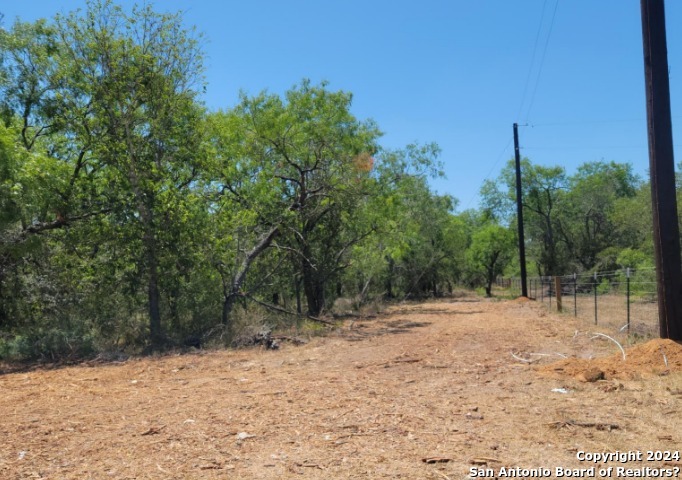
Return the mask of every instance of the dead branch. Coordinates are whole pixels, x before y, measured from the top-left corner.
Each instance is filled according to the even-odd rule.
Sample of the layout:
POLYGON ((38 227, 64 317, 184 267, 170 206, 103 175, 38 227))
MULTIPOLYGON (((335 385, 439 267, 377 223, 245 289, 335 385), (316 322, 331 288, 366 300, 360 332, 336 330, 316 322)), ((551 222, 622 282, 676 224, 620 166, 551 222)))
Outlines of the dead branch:
POLYGON ((322 470, 325 468, 319 465, 320 464, 306 462, 302 463, 296 462, 295 465, 299 467, 308 468, 316 468, 322 470))
POLYGON ((90 218, 91 217, 102 214, 108 213, 112 210, 107 208, 100 210, 66 218, 67 217, 60 217, 53 221, 47 222, 36 222, 24 228, 20 235, 21 241, 31 234, 38 234, 46 231, 58 229, 69 225, 73 222, 90 218))
POLYGON ((163 426, 155 427, 151 427, 146 431, 140 434, 140 436, 145 436, 158 434, 167 426, 165 425, 161 425, 163 426))
POLYGON ((452 461, 452 459, 451 458, 443 457, 429 457, 427 458, 423 458, 422 461, 423 462, 427 464, 443 463, 447 463, 452 461))
POLYGON ((476 457, 469 461, 470 464, 479 465, 486 465, 490 463, 501 463, 501 460, 495 458, 489 457, 476 457))
POLYGON ((296 312, 293 312, 277 306, 259 300, 250 295, 246 294, 240 294, 244 297, 266 308, 286 314, 294 316, 304 317, 314 321, 322 323, 330 326, 334 326, 336 324, 332 321, 331 321, 310 315, 303 315, 296 312))
POLYGON ((608 423, 600 422, 584 422, 572 420, 568 420, 566 421, 561 421, 551 422, 546 425, 556 429, 575 426, 579 427, 588 428, 594 428, 598 430, 604 431, 609 431, 618 429, 621 427, 617 424, 608 423))

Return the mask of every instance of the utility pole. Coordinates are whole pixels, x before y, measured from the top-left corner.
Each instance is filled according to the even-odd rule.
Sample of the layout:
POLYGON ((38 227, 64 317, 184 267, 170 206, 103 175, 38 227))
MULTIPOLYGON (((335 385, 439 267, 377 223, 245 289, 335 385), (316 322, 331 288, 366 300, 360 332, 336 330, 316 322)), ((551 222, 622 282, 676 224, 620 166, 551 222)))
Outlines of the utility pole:
POLYGON ((523 210, 521 180, 520 157, 518 134, 518 124, 514 122, 513 126, 515 153, 516 181, 517 218, 518 228, 521 282, 521 297, 528 297, 527 284, 524 231, 523 210))
POLYGON ((682 267, 676 198, 672 131, 664 5, 664 0, 641 0, 641 7, 649 150, 653 219, 653 232, 657 278, 660 337, 679 341, 682 340, 682 267))

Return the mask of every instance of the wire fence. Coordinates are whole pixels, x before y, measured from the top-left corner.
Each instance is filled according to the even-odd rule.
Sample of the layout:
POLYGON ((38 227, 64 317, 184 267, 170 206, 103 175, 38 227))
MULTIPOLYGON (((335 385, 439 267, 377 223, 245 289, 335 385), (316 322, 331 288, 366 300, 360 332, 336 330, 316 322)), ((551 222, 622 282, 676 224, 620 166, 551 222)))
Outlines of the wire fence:
MULTIPOLYGON (((558 311, 586 320, 592 324, 604 327, 627 334, 642 336, 657 336, 659 331, 658 318, 656 271, 652 268, 635 270, 631 269, 593 273, 574 274, 552 277, 529 277, 527 288, 529 297, 544 304, 552 311, 558 311)), ((513 295, 521 295, 521 282, 519 278, 498 278, 497 286, 508 290, 513 295)))

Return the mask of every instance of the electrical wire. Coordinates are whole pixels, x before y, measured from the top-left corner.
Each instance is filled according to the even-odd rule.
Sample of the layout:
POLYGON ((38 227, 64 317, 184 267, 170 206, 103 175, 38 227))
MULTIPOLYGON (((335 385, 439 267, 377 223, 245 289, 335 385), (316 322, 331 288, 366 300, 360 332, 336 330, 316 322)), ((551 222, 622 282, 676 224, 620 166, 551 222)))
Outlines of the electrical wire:
MULTIPOLYGON (((538 123, 531 123, 528 125, 532 128, 541 127, 559 127, 581 125, 607 124, 622 123, 645 123, 647 118, 641 117, 637 118, 609 119, 585 120, 561 121, 550 121, 538 123)), ((682 119, 682 116, 672 116, 672 120, 677 120, 682 119)))
MULTIPOLYGON (((536 34, 531 59, 526 78, 521 101, 516 118, 520 118, 525 102, 534 66, 545 16, 548 0, 544 0, 541 13, 540 20, 536 34)), ((503 156, 511 144, 513 139, 510 138, 504 148, 500 153, 489 171, 483 180, 485 182, 497 167, 503 156)), ((465 209, 468 209, 478 194, 474 194, 466 205, 465 209)), ((547 48, 548 38, 543 51, 543 58, 540 64, 540 70, 542 69, 542 65, 547 48)), ((552 28, 556 12, 557 6, 556 4, 550 27, 550 35, 552 28)), ((533 98, 538 87, 536 82, 533 98)), ((539 73, 536 81, 539 79, 539 73)))
POLYGON ((541 76, 547 51, 553 28, 555 21, 556 15, 558 8, 559 0, 556 1, 550 24, 549 30, 546 39, 536 78, 534 89, 530 100, 528 109, 526 113, 526 123, 528 123, 528 118, 532 109, 540 81, 541 76))
POLYGON ((539 42, 540 36, 542 29, 543 22, 545 15, 547 0, 544 0, 542 8, 541 16, 537 31, 533 48, 533 51, 523 91, 521 102, 519 106, 519 110, 516 117, 518 121, 521 116, 522 111, 530 82, 531 75, 533 71, 533 67, 535 63, 535 59, 539 42))
POLYGON ((550 147, 546 146, 524 147, 525 150, 593 150, 609 149, 618 150, 638 150, 647 149, 649 146, 637 145, 623 146, 612 145, 608 145, 602 146, 596 145, 598 146, 552 146, 550 147))
MULTIPOLYGON (((496 159, 493 165, 483 180, 482 183, 489 179, 490 176, 496 168, 513 141, 513 138, 510 137, 507 143, 496 159)), ((474 199, 478 196, 478 194, 474 194, 466 205, 465 210, 469 208, 474 199)))

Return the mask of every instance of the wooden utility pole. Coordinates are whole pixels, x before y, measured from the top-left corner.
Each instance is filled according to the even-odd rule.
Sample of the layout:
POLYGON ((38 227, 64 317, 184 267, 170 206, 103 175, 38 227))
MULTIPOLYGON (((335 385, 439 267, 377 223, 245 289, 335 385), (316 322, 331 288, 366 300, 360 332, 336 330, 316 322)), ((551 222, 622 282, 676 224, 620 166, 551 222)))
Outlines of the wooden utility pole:
POLYGON ((660 337, 682 341, 682 267, 676 198, 673 146, 664 5, 664 0, 641 0, 641 7, 649 150, 653 219, 653 232, 657 278, 660 337))
POLYGON ((524 228, 522 194, 519 144, 518 137, 518 124, 514 122, 513 127, 515 154, 516 182, 517 215, 519 246, 521 285, 521 297, 528 297, 527 284, 527 279, 525 251, 524 228))

